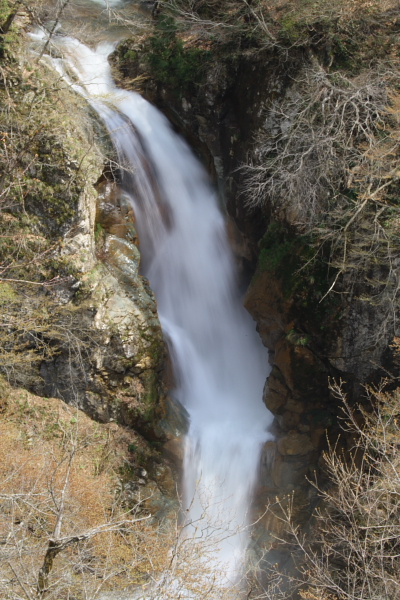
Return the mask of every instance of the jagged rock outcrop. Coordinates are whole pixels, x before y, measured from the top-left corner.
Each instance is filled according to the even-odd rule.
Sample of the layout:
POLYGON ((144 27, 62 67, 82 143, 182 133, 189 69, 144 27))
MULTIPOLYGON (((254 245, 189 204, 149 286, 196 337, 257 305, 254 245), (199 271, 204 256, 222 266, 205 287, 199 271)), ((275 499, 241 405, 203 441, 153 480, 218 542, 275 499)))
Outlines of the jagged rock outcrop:
POLYGON ((81 266, 79 285, 73 283, 80 291, 87 325, 95 332, 97 338, 89 352, 88 359, 79 365, 71 363, 68 351, 61 352, 55 359, 42 365, 41 372, 44 382, 43 392, 48 395, 61 397, 71 403, 75 403, 94 417, 104 422, 117 419, 126 424, 150 430, 161 387, 161 372, 164 355, 164 345, 154 296, 146 280, 139 273, 140 256, 133 212, 128 200, 113 182, 104 181, 98 187, 97 208, 92 197, 92 218, 88 220, 81 219, 80 232, 68 239, 63 249, 63 255, 74 261, 80 260, 83 248, 92 254, 81 266))

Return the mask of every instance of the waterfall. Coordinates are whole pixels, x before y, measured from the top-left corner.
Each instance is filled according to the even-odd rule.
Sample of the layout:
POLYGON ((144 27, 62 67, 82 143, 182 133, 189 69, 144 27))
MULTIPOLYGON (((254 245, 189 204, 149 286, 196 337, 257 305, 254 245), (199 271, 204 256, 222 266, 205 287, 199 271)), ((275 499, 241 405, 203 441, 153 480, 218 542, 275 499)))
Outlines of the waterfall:
POLYGON ((122 186, 131 198, 137 221, 145 272, 156 295, 161 323, 171 351, 176 380, 175 398, 188 410, 191 424, 186 439, 183 480, 185 509, 190 508, 189 518, 202 530, 223 525, 229 533, 216 549, 218 560, 225 561, 227 581, 234 581, 248 543, 249 504, 256 479, 261 447, 272 436, 267 432, 273 418, 262 402, 262 389, 268 370, 267 356, 251 319, 242 306, 236 287, 235 271, 225 229, 224 217, 218 207, 217 199, 204 170, 187 145, 173 130, 164 116, 138 94, 117 89, 113 83, 107 57, 112 48, 104 43, 94 51, 73 39, 60 36, 56 41, 64 59, 51 59, 54 66, 73 87, 87 98, 106 124, 122 165, 128 167, 123 171, 122 186))

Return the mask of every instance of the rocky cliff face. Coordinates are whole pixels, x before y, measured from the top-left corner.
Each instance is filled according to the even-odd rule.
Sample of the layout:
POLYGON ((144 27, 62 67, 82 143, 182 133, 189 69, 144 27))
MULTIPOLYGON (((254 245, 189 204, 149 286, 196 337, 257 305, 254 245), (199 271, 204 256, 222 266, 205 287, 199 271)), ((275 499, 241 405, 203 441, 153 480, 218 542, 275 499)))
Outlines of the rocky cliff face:
MULTIPOLYGON (((288 99, 295 98, 299 105, 306 100, 301 75, 308 64, 326 74, 335 59, 320 48, 293 48, 284 56, 276 49, 237 52, 233 57, 211 49, 201 83, 194 87, 162 76, 145 57, 148 46, 129 41, 119 46, 114 57, 122 86, 125 80, 145 73, 149 77, 144 87, 144 94, 159 106, 196 150, 207 167, 219 190, 227 211, 228 229, 246 292, 244 304, 254 318, 263 341, 270 351, 273 367, 265 386, 263 400, 275 416, 275 442, 267 442, 263 457, 260 485, 255 502, 256 510, 261 512, 267 501, 295 492, 298 522, 306 523, 317 497, 308 480, 324 481, 323 452, 329 440, 337 442, 341 408, 328 386, 331 378, 344 380, 351 402, 363 402, 362 386, 380 377, 391 365, 389 342, 398 331, 393 320, 397 304, 388 288, 380 287, 378 294, 371 281, 385 281, 385 263, 372 257, 365 270, 357 275, 343 271, 331 261, 329 244, 318 246, 315 233, 306 234, 304 224, 299 224, 299 209, 295 203, 275 203, 267 196, 261 204, 251 210, 246 206, 248 199, 243 189, 242 164, 256 159, 260 150, 256 141, 261 132, 265 139, 272 139, 291 128, 291 115, 284 110, 288 99)), ((279 524, 269 513, 254 534, 254 550, 258 555, 261 547, 271 548, 271 533, 281 530, 279 524)), ((349 450, 351 439, 342 438, 338 445, 345 450, 349 450)), ((186 34, 188 53, 195 42, 186 34)), ((270 550, 271 561, 279 556, 270 550)), ((394 269, 399 268, 395 258, 394 269)))
MULTIPOLYGON (((254 140, 273 139, 292 128, 294 117, 286 108, 307 101, 303 75, 310 64, 324 83, 317 104, 327 107, 333 78, 326 76, 336 59, 330 48, 317 44, 293 43, 283 54, 279 48, 217 50, 187 38, 185 50, 171 35, 151 45, 152 69, 142 91, 164 111, 197 151, 219 189, 227 214, 229 233, 242 277, 246 306, 255 319, 263 341, 270 351, 273 365, 262 400, 275 416, 275 441, 265 445, 254 509, 260 513, 268 500, 295 491, 298 521, 305 523, 317 498, 307 478, 324 478, 322 454, 328 439, 337 440, 340 407, 328 388, 329 377, 344 379, 352 402, 362 401, 362 386, 390 367, 389 341, 398 332, 395 327, 396 297, 383 292, 388 273, 378 252, 355 277, 330 258, 331 244, 316 246, 315 229, 306 231, 296 202, 275 202, 271 195, 250 211, 243 183, 242 163, 256 163, 265 150, 254 140), (164 71, 156 65, 161 56, 166 63, 164 71)), ((33 321, 9 347, 13 360, 1 355, 2 373, 42 395, 61 397, 103 423, 116 420, 137 430, 154 445, 162 441, 173 460, 181 458, 180 439, 186 419, 163 395, 164 348, 154 296, 139 271, 140 260, 134 216, 124 194, 106 177, 100 149, 91 140, 103 136, 100 124, 93 124, 82 102, 66 90, 61 90, 46 69, 35 73, 28 58, 5 62, 1 91, 4 107, 17 106, 11 121, 8 107, 2 113, 3 162, 1 232, 12 237, 12 248, 0 241, 0 252, 6 268, 0 300, 8 330, 14 331, 18 310, 30 315, 27 304, 38 305, 33 321), (30 353, 28 382, 17 368, 20 355, 28 348, 30 353), (20 286, 20 279, 29 279, 37 293, 20 286), (43 329, 40 313, 44 310, 51 328, 43 329)), ((147 41, 122 43, 113 58, 121 83, 149 72, 147 41)), ((389 239, 395 231, 382 228, 378 212, 366 214, 359 230, 351 232, 353 248, 358 247, 358 260, 366 252, 361 239, 389 239), (379 233, 371 237, 371 222, 379 233)), ((279 531, 279 522, 267 514, 254 534, 254 553, 271 547, 271 532, 279 531)), ((154 461, 160 482, 172 493, 174 488, 169 467, 154 461)), ((390 256, 390 276, 397 276, 398 256, 390 256)), ((153 482, 155 502, 164 505, 160 488, 153 482)), ((351 439, 340 441, 345 451, 351 439)), ((152 454, 143 451, 144 461, 152 454)))
POLYGON ((54 73, 42 65, 31 66, 33 56, 27 52, 27 41, 22 35, 19 44, 11 45, 12 53, 3 59, 0 93, 2 97, 1 125, 3 134, 0 215, 0 301, 2 314, 1 373, 16 387, 24 386, 42 397, 60 398, 101 423, 114 422, 135 432, 139 443, 131 444, 131 458, 122 484, 134 489, 139 478, 149 500, 149 509, 161 516, 175 508, 176 493, 174 479, 169 463, 161 458, 160 449, 163 442, 178 435, 162 425, 169 406, 162 387, 165 349, 154 296, 146 279, 140 275, 140 255, 133 211, 122 191, 104 175, 106 162, 104 157, 113 153, 101 124, 85 103, 58 80, 54 73), (10 116, 7 108, 11 102, 14 108, 10 116))
POLYGON ((94 191, 82 204, 82 209, 91 215, 87 219, 78 211, 79 233, 66 239, 61 252, 70 261, 80 261, 86 258, 80 268, 79 280, 72 282, 72 288, 65 286, 61 292, 71 301, 75 295, 73 289, 79 290, 80 299, 75 304, 79 311, 84 309, 88 325, 96 332, 98 339, 90 350, 90 359, 85 361, 81 365, 71 364, 68 350, 63 351, 51 361, 41 365, 41 374, 44 380, 43 392, 48 395, 61 397, 71 403, 75 403, 97 419, 106 422, 112 418, 140 428, 146 428, 154 416, 160 393, 160 373, 163 363, 164 349, 161 329, 157 314, 156 302, 147 282, 139 273, 140 254, 138 249, 133 213, 128 201, 114 183, 105 181, 98 185, 98 195, 94 191))

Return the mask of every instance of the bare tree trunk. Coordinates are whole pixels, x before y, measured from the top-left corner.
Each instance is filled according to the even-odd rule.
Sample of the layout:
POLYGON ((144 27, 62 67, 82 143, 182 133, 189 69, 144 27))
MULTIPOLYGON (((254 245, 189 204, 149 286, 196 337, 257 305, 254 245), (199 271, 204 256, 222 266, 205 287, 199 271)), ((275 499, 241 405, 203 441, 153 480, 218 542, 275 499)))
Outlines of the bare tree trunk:
POLYGON ((61 550, 62 548, 58 545, 56 540, 50 539, 44 560, 43 564, 39 571, 38 576, 37 592, 39 596, 43 596, 48 588, 48 577, 52 569, 54 560, 57 555, 61 550))
POLYGON ((76 451, 76 447, 73 445, 68 461, 68 465, 60 500, 59 505, 52 490, 51 493, 52 498, 57 510, 57 518, 53 533, 53 538, 50 538, 49 541, 43 564, 39 571, 38 578, 37 591, 40 596, 44 595, 48 587, 48 577, 52 569, 54 560, 58 553, 66 547, 75 541, 75 538, 68 538, 64 540, 60 540, 62 523, 64 515, 65 503, 65 496, 69 482, 72 465, 76 451))
POLYGON ((46 51, 51 39, 55 32, 62 14, 67 5, 69 4, 70 0, 65 0, 65 1, 61 6, 57 14, 55 21, 51 30, 50 31, 49 36, 39 56, 39 57, 38 61, 43 55, 46 51))
POLYGON ((1 25, 0 26, 0 35, 5 35, 9 30, 18 12, 19 7, 22 3, 22 0, 18 0, 12 11, 7 18, 5 22, 1 25))

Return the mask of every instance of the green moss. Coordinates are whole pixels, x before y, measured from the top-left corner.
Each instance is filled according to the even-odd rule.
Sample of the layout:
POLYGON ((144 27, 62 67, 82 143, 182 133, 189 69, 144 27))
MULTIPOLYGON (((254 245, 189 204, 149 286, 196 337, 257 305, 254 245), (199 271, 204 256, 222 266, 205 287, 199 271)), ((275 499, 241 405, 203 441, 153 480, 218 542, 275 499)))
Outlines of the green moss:
POLYGON ((180 94, 199 85, 203 78, 207 64, 211 58, 211 52, 198 48, 186 48, 183 42, 178 36, 178 26, 172 17, 162 15, 158 22, 153 36, 149 39, 146 57, 150 70, 155 79, 180 94))
POLYGON ((301 256, 305 258, 310 253, 308 244, 310 240, 309 236, 293 236, 281 223, 273 222, 269 225, 265 234, 259 243, 260 251, 257 269, 258 272, 267 270, 276 275, 283 283, 283 288, 286 296, 290 296, 298 284, 296 276, 295 278, 296 270, 301 266, 302 260, 301 256))
POLYGON ((0 306, 4 304, 8 304, 10 302, 14 301, 16 296, 14 289, 7 283, 6 282, 2 282, 1 284, 0 282, 0 306))
POLYGON ((137 52, 131 49, 128 49, 124 54, 122 58, 127 61, 132 61, 136 60, 137 56, 137 52))
POLYGON ((151 420, 153 417, 153 413, 155 405, 157 404, 159 395, 158 390, 158 381, 157 374, 151 369, 147 369, 143 374, 141 378, 146 391, 145 392, 144 397, 142 397, 142 401, 145 406, 144 410, 144 414, 147 421, 151 420))
MULTIPOLYGON (((322 322, 328 311, 334 310, 337 300, 331 296, 321 303, 322 299, 328 290, 336 271, 329 266, 329 257, 323 256, 323 249, 316 253, 314 241, 311 235, 295 235, 287 229, 280 223, 272 222, 269 226, 265 234, 259 243, 260 253, 255 277, 258 277, 261 272, 268 271, 281 282, 281 287, 285 300, 293 299, 299 311, 314 312, 315 320, 322 322)), ((300 336, 296 343, 298 345, 307 345, 308 341, 305 337, 300 336)))
POLYGON ((337 417, 331 413, 326 409, 312 409, 306 413, 305 417, 306 421, 314 427, 322 427, 326 428, 331 426, 337 422, 337 417))
POLYGON ((98 221, 96 224, 94 235, 96 244, 102 238, 104 234, 104 230, 102 226, 98 221))
POLYGON ((261 250, 259 256, 258 265, 258 269, 262 271, 266 270, 274 272, 280 267, 281 267, 285 258, 291 255, 296 243, 296 239, 291 239, 286 235, 286 231, 281 224, 273 222, 269 226, 266 233, 259 244, 261 250))
MULTIPOLYGON (((0 34, 0 57, 4 57, 12 47, 14 43, 18 42, 18 36, 13 25, 6 34, 0 34)), ((7 22, 7 19, 12 11, 12 7, 10 7, 8 0, 0 0, 0 28, 7 22)))
POLYGON ((51 258, 54 254, 47 254, 37 263, 30 262, 34 257, 35 252, 42 252, 51 246, 73 223, 82 191, 89 189, 88 182, 91 178, 94 168, 95 153, 88 151, 89 142, 85 138, 86 123, 81 111, 82 102, 66 89, 61 89, 55 75, 40 66, 35 69, 29 64, 30 59, 20 48, 19 58, 20 68, 9 58, 3 59, 2 66, 7 84, 7 89, 0 88, 0 125, 2 140, 0 147, 0 167, 5 192, 2 196, 2 213, 0 217, 0 259, 26 265, 26 272, 19 272, 19 278, 38 279, 37 274, 49 279, 63 269, 63 265, 56 266, 51 258), (12 101, 13 111, 8 110, 12 101), (23 87, 24 95, 19 94, 23 87), (9 81, 15 83, 11 88, 9 81))
POLYGON ((10 12, 10 9, 9 4, 7 0, 0 0, 0 26, 6 21, 8 16, 10 12))
POLYGON ((292 14, 288 14, 283 17, 280 24, 281 25, 280 38, 292 43, 297 42, 303 38, 306 32, 305 26, 300 22, 296 16, 292 14))
POLYGON ((293 330, 290 330, 286 337, 286 338, 292 345, 297 346, 306 346, 309 344, 310 340, 310 336, 307 334, 303 334, 296 331, 297 330, 291 329, 293 330))
POLYGON ((63 225, 75 215, 77 200, 78 202, 78 195, 74 185, 70 188, 60 184, 51 185, 45 181, 27 177, 24 182, 28 191, 25 202, 33 212, 36 212, 48 220, 50 218, 53 224, 59 227, 63 225))

